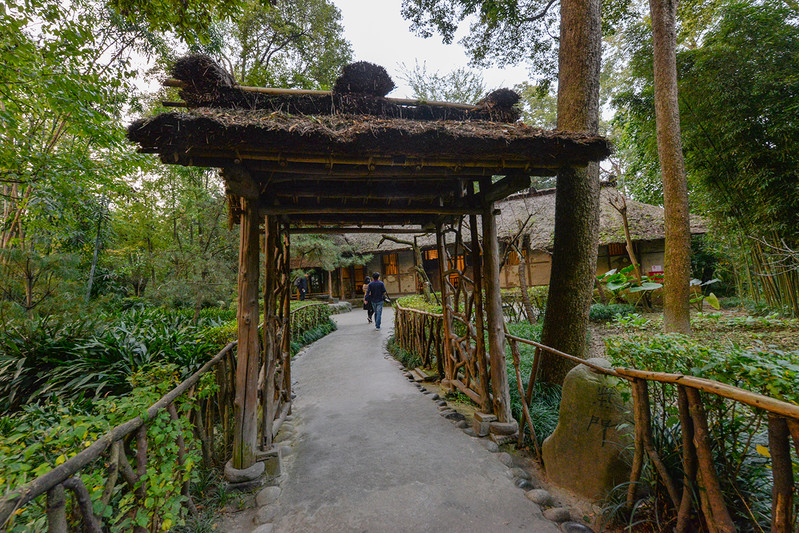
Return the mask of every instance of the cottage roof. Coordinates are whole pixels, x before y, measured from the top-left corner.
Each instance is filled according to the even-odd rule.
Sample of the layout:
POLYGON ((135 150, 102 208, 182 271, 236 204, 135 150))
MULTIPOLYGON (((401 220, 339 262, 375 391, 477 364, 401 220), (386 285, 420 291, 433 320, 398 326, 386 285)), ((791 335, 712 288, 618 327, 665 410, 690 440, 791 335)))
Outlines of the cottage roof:
POLYGON ((128 130, 129 139, 139 144, 141 152, 158 154, 164 163, 222 168, 231 205, 236 208, 239 197, 256 198, 262 214, 275 215, 291 226, 346 226, 399 224, 426 227, 460 214, 482 213, 486 205, 529 186, 531 175, 554 175, 564 165, 580 166, 606 158, 611 147, 605 138, 581 133, 542 130, 517 122, 516 94, 506 89, 493 92, 476 106, 385 98, 385 92, 393 85, 381 67, 358 64, 358 68, 346 70, 332 92, 242 87, 206 56, 191 56, 178 61, 167 84, 179 87, 183 102, 169 104, 187 109, 167 112, 132 123, 128 130), (493 184, 491 176, 506 176, 493 184))
MULTIPOLYGON (((520 226, 531 216, 525 232, 529 237, 532 250, 548 251, 553 247, 555 220, 555 188, 514 195, 494 204, 501 211, 497 218, 498 236, 501 240, 509 240, 517 234, 520 226)), ((625 198, 632 241, 648 241, 661 239, 665 237, 663 208, 625 198)), ((613 201, 618 202, 622 195, 618 190, 612 187, 602 187, 600 205, 600 244, 625 243, 625 238, 621 214, 611 205, 613 201)), ((381 235, 347 234, 345 239, 361 252, 391 251, 409 248, 405 245, 386 240, 380 243, 381 235)), ((691 216, 691 234, 706 233, 707 229, 700 217, 691 216)), ((435 235, 430 234, 417 237, 417 242, 421 248, 433 247, 435 243, 435 235)), ((409 235, 396 237, 409 241, 409 235)), ((391 229, 386 228, 386 233, 391 235, 391 229)))

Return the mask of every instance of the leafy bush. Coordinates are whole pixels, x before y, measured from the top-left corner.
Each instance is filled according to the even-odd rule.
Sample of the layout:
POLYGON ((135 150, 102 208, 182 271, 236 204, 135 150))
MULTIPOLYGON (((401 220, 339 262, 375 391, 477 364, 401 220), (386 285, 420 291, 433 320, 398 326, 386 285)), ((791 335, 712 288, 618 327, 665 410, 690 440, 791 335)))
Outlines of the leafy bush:
POLYGON ((206 327, 222 325, 215 316, 203 317, 195 324, 189 314, 159 309, 134 309, 113 317, 106 315, 91 319, 61 320, 49 317, 9 324, 0 333, 0 412, 14 411, 24 403, 54 395, 61 398, 95 398, 109 394, 118 395, 131 391, 127 378, 137 371, 155 363, 173 363, 179 367, 184 378, 193 373, 218 351, 217 342, 205 338, 206 327))
MULTIPOLYGON (((46 404, 25 406, 20 412, 0 418, 0 487, 6 492, 29 481, 71 458, 108 430, 139 413, 176 385, 180 378, 179 369, 173 364, 154 366, 131 376, 130 383, 133 393, 123 397, 99 399, 91 404, 80 404, 59 399, 46 404)), ((99 501, 107 473, 103 460, 98 460, 82 471, 81 476, 93 500, 95 512, 104 518, 112 532, 132 530, 134 524, 152 526, 151 530, 159 530, 183 523, 183 497, 180 492, 183 481, 194 477, 194 465, 199 462, 198 447, 185 415, 173 421, 165 410, 149 421, 148 434, 150 441, 146 479, 147 485, 145 505, 135 513, 133 494, 119 483, 107 507, 99 501), (179 434, 183 435, 187 448, 187 457, 183 466, 178 466, 176 439, 179 434)), ((17 512, 7 527, 11 532, 46 531, 44 498, 38 498, 17 512)), ((185 413, 201 398, 213 391, 213 375, 202 381, 197 394, 190 398, 182 396, 175 405, 179 413, 185 413)), ((68 510, 69 530, 80 530, 75 511, 68 510)), ((74 505, 68 497, 68 506, 74 505)))
POLYGON ((589 320, 596 322, 607 321, 616 317, 636 312, 635 311, 635 307, 628 304, 604 304, 599 303, 591 305, 589 313, 589 320))
MULTIPOLYGON (((539 446, 554 430, 558 421, 561 390, 560 386, 541 383, 536 383, 529 408, 539 446)), ((515 419, 521 421, 524 417, 522 404, 517 385, 517 379, 509 346, 508 345, 506 359, 512 412, 515 419)), ((519 343, 520 361, 520 370, 523 386, 527 387, 533 364, 535 351, 535 346, 519 343)), ((511 335, 531 340, 540 340, 542 325, 521 322, 508 324, 508 330, 511 335)))
POLYGON ((407 351, 401 347, 395 342, 395 339, 392 335, 387 344, 387 348, 389 352, 396 359, 407 369, 415 368, 421 365, 422 361, 420 356, 412 352, 407 351))
POLYGON ((296 355, 302 347, 312 343, 322 338, 337 329, 336 323, 329 319, 327 321, 310 329, 305 331, 297 336, 292 337, 291 346, 291 352, 292 356, 296 355))
MULTIPOLYGON (((799 390, 795 387, 799 377, 799 351, 777 351, 763 345, 753 348, 731 347, 721 350, 680 334, 660 334, 633 338, 608 340, 606 353, 612 364, 662 372, 674 372, 716 380, 799 405, 799 390)), ((730 509, 741 531, 767 530, 770 520, 771 476, 764 448, 768 444, 765 413, 733 401, 709 394, 703 396, 708 419, 715 462, 730 509)), ((672 385, 650 384, 656 444, 661 457, 675 457, 679 454, 681 430, 679 426, 676 390, 672 385)), ((676 480, 682 478, 681 465, 676 460, 672 473, 676 480)))

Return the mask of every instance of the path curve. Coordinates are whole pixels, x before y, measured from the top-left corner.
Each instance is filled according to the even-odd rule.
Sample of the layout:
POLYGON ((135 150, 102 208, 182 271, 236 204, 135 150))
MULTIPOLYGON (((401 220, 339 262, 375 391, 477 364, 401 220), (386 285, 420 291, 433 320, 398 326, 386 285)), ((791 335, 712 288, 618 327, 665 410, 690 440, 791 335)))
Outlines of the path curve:
POLYGON ((326 532, 427 532, 432 531, 477 532, 533 531, 545 533, 558 531, 508 478, 506 468, 474 438, 468 436, 438 414, 437 405, 412 385, 386 356, 385 343, 393 330, 393 311, 389 308, 384 310, 382 332, 366 322, 366 312, 359 310, 334 317, 339 329, 313 345, 293 363, 292 374, 296 381, 293 425, 297 428, 288 479, 283 482, 273 533, 326 532))

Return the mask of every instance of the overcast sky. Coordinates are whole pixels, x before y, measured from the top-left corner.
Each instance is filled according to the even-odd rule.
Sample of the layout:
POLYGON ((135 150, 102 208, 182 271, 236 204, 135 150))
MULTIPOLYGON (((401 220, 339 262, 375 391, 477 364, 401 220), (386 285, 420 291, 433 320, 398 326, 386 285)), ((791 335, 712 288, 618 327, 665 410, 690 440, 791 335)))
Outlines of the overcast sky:
MULTIPOLYGON (((410 23, 401 16, 401 0, 331 0, 341 11, 345 37, 353 46, 355 60, 369 61, 384 66, 389 72, 398 87, 390 95, 394 97, 412 97, 409 87, 400 79, 399 65, 403 63, 412 68, 416 60, 421 64, 426 62, 428 73, 439 71, 444 74, 458 68, 468 66, 468 58, 462 46, 455 41, 451 46, 443 44, 439 35, 426 39, 416 36, 410 29, 410 23)), ((483 74, 487 89, 510 87, 529 78, 526 67, 520 66, 506 69, 493 68, 479 71, 483 74)))

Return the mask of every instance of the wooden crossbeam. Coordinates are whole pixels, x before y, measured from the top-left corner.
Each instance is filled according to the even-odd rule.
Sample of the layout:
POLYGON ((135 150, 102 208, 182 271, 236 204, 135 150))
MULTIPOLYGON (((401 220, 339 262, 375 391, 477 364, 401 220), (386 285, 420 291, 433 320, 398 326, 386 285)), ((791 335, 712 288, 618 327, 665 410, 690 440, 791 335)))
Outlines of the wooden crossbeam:
POLYGON ((420 235, 433 232, 433 229, 417 228, 388 228, 383 226, 377 227, 362 227, 342 226, 338 227, 325 226, 321 227, 293 227, 289 230, 291 234, 344 234, 348 233, 367 234, 413 234, 420 235))

